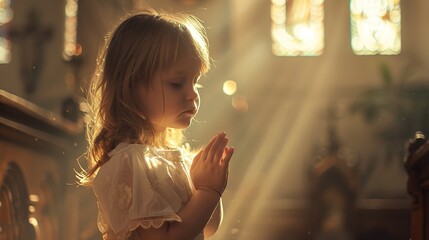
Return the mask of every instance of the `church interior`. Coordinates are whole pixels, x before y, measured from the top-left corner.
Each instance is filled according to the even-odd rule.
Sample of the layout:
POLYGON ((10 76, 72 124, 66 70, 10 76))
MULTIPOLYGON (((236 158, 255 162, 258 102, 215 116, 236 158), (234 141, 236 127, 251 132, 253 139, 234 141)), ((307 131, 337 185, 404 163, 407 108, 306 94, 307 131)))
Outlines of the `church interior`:
POLYGON ((424 136, 429 133, 429 0, 271 0, 267 1, 217 0, 50 0, 28 1, 0 0, 0 240, 28 239, 35 240, 91 240, 102 239, 97 226, 97 205, 91 189, 76 184, 76 171, 85 166, 85 153, 87 146, 85 135, 85 88, 94 70, 97 55, 106 35, 125 13, 134 9, 151 7, 157 10, 188 12, 198 17, 206 28, 214 66, 201 80, 201 107, 196 119, 185 133, 190 146, 200 147, 219 131, 226 131, 235 151, 230 167, 228 186, 223 195, 224 215, 222 225, 211 239, 218 240, 311 240, 429 240, 429 148, 424 136))

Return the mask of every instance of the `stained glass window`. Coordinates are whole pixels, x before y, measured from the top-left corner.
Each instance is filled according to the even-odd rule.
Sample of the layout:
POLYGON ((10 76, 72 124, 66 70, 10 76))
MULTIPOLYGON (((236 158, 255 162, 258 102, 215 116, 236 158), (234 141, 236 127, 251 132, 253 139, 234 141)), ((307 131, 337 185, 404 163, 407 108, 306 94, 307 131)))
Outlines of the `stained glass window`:
POLYGON ((271 31, 272 41, 272 50, 275 55, 280 56, 316 56, 322 54, 324 46, 324 28, 323 24, 324 14, 323 8, 324 0, 271 0, 271 13, 272 27, 271 31))
POLYGON ((374 55, 378 54, 383 55, 395 55, 400 53, 401 49, 401 38, 400 34, 401 24, 400 0, 350 0, 351 26, 351 43, 354 53, 358 55, 374 55))
POLYGON ((11 1, 9 0, 0 0, 0 64, 10 63, 11 59, 11 43, 9 38, 7 34, 8 29, 8 25, 12 19, 13 17, 13 12, 11 8, 11 1))

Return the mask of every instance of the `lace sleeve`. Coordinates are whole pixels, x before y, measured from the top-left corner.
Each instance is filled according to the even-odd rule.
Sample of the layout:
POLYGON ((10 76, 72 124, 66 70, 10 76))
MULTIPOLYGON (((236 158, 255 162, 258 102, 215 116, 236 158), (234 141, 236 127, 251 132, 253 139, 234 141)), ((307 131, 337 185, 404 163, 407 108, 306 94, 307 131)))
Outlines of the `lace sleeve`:
POLYGON ((130 235, 132 231, 139 227, 148 228, 152 227, 157 228, 161 227, 165 221, 181 221, 180 217, 175 213, 179 210, 166 197, 162 195, 156 187, 158 184, 159 179, 153 177, 148 169, 147 162, 142 157, 125 152, 120 157, 114 156, 100 169, 94 182, 94 191, 97 197, 99 209, 99 228, 103 234, 112 235, 111 239, 121 239, 130 235))

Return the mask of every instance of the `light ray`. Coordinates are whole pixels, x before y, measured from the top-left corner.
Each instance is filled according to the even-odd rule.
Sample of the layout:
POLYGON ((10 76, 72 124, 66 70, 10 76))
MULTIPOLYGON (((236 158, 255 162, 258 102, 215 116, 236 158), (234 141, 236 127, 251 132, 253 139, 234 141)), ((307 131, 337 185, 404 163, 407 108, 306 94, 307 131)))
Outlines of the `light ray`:
MULTIPOLYGON (((292 89, 288 89, 288 96, 281 100, 270 97, 260 97, 257 108, 265 111, 252 120, 256 125, 257 130, 250 130, 247 134, 240 137, 237 149, 244 148, 243 152, 254 141, 254 137, 259 136, 259 145, 252 155, 245 153, 234 156, 236 158, 254 156, 241 162, 248 165, 239 184, 228 191, 232 196, 225 203, 226 208, 223 225, 215 236, 215 239, 230 239, 232 230, 238 233, 238 239, 257 239, 255 233, 264 235, 263 229, 256 230, 255 225, 260 219, 260 214, 264 212, 267 202, 271 201, 270 196, 279 188, 278 183, 280 179, 285 183, 281 188, 292 188, 298 183, 303 184, 304 178, 303 173, 296 170, 303 169, 303 162, 299 159, 308 159, 307 142, 314 137, 315 128, 321 128, 315 122, 324 106, 329 90, 332 86, 330 82, 330 72, 337 67, 336 57, 341 49, 333 47, 339 45, 343 38, 333 38, 329 45, 331 46, 330 51, 325 53, 325 58, 334 61, 322 61, 316 66, 310 61, 302 62, 301 69, 311 69, 311 71, 297 71, 293 79, 294 83, 289 85, 292 89), (299 103, 291 101, 291 99, 299 99, 299 103), (270 106, 271 111, 264 109, 265 106, 270 106), (296 176, 301 178, 291 182, 296 176), (268 163, 263 160, 271 157, 268 163), (257 135, 251 131, 260 131, 257 135), (262 171, 262 167, 268 170, 262 171), (252 235, 246 235, 246 231, 252 235), (239 225, 238 229, 234 228, 239 225)), ((263 96, 258 82, 248 82, 247 85, 255 87, 249 90, 249 98, 255 98, 255 96, 263 96)), ((270 59, 255 58, 250 54, 243 58, 250 62, 269 63, 270 59)), ((243 64, 237 64, 232 71, 240 72, 244 69, 252 69, 243 64)), ((342 22, 338 21, 334 27, 338 31, 331 34, 340 35, 342 22)), ((339 13, 338 18, 347 18, 347 10, 339 13)), ((252 71, 248 72, 244 71, 243 74, 255 74, 252 71)), ((277 71, 275 75, 286 74, 277 71)))

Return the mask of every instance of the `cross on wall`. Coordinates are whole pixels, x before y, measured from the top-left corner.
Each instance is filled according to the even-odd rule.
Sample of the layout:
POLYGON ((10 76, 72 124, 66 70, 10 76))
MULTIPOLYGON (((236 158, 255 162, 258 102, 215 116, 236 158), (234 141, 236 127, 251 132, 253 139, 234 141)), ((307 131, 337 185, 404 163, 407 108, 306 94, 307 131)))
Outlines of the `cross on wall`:
POLYGON ((50 40, 53 34, 53 31, 51 27, 45 27, 41 25, 39 15, 36 10, 32 9, 27 13, 26 24, 19 28, 12 28, 9 33, 12 41, 20 46, 20 72, 24 87, 24 92, 27 94, 32 94, 36 89, 37 84, 44 61, 44 49, 46 42, 50 40))

